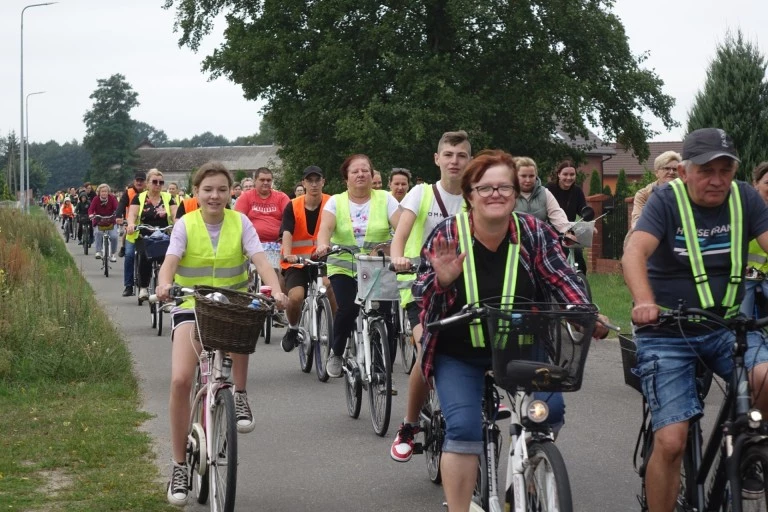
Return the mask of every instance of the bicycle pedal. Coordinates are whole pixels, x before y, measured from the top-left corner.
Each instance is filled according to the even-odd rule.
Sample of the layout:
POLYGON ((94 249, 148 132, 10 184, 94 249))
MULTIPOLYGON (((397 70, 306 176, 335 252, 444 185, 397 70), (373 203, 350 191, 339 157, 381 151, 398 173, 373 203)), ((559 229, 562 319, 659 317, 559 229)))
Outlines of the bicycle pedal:
POLYGON ((413 453, 418 455, 423 454, 424 451, 422 443, 414 443, 413 449, 413 453))
POLYGON ((390 394, 392 396, 397 396, 398 394, 398 390, 394 389, 391 389, 390 394))

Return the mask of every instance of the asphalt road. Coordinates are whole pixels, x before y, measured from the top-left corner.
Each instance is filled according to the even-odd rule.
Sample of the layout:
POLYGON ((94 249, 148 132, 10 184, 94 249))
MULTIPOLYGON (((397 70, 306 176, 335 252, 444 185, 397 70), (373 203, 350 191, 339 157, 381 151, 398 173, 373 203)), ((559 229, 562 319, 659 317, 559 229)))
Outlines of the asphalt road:
MULTIPOLYGON (((248 391, 257 424, 255 432, 239 436, 239 472, 237 510, 280 511, 296 512, 320 510, 351 511, 442 511, 443 490, 428 480, 424 456, 415 456, 410 463, 397 464, 388 457, 389 445, 405 410, 407 378, 397 362, 393 381, 400 394, 393 398, 393 418, 386 438, 378 437, 371 428, 366 394, 359 420, 347 416, 342 380, 320 383, 313 372, 304 375, 299 369, 297 351, 287 354, 279 347, 283 329, 273 329, 272 344, 259 343, 250 361, 248 391)), ((557 443, 567 463, 576 510, 586 512, 639 511, 636 496, 640 484, 631 462, 641 414, 640 394, 624 385, 618 342, 614 341, 594 343, 588 361, 585 384, 580 392, 567 395, 566 424, 557 443)), ((92 253, 86 257, 74 241, 68 247, 99 300, 123 334, 133 357, 143 396, 143 408, 154 417, 143 426, 152 436, 164 487, 170 458, 167 408, 170 367, 169 317, 164 318, 166 331, 161 338, 150 327, 148 306, 137 307, 136 297, 121 298, 123 258, 112 264, 110 278, 104 278, 92 253)), ((204 510, 203 506, 189 505, 186 510, 204 510)), ((501 467, 500 473, 502 481, 506 471, 501 467)))

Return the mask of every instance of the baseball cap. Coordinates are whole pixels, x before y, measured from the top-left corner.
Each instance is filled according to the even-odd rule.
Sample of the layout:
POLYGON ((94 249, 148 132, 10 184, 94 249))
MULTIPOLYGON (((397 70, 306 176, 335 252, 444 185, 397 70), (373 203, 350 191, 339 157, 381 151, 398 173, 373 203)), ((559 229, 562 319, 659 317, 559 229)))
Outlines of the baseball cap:
POLYGON ((146 172, 144 171, 136 171, 134 177, 134 179, 137 179, 146 180, 146 172))
POLYGON ((682 156, 683 160, 690 161, 698 165, 702 165, 722 156, 726 156, 740 162, 737 151, 731 138, 724 130, 717 128, 704 128, 693 131, 684 138, 682 156))
POLYGON ((306 178, 310 175, 315 174, 322 178, 324 175, 322 170, 320 167, 313 165, 306 167, 303 172, 302 179, 306 178))

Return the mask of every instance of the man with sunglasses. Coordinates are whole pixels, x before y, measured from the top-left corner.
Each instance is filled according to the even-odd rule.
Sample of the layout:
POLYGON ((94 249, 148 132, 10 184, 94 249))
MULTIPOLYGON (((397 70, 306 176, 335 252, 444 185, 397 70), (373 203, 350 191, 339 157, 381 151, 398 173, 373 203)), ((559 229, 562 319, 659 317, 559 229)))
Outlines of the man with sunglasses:
MULTIPOLYGON (((300 342, 298 327, 302 306, 309 282, 309 272, 303 265, 295 265, 299 257, 309 258, 315 250, 320 224, 320 214, 330 196, 323 193, 324 179, 323 171, 317 166, 312 165, 304 169, 302 183, 307 193, 294 199, 284 209, 280 231, 282 235, 282 253, 283 261, 281 265, 289 302, 286 311, 288 327, 281 344, 284 351, 289 352, 300 342)), ((328 286, 329 299, 333 303, 332 288, 328 286)))
MULTIPOLYGON (((146 182, 146 171, 137 171, 134 176, 134 180, 132 185, 126 188, 120 199, 116 213, 117 221, 118 226, 122 225, 126 212, 134 197, 145 190, 146 182)), ((124 258, 124 290, 122 294, 123 297, 134 295, 133 283, 134 281, 134 268, 135 248, 133 243, 125 240, 123 235, 123 244, 118 255, 124 258)))

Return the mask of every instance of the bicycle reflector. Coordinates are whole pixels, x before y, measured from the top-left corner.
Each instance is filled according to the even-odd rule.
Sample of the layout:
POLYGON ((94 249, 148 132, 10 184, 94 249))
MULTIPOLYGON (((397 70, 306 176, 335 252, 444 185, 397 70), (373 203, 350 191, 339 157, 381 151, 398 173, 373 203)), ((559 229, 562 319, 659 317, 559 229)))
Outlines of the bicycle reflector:
POLYGON ((528 419, 536 423, 540 423, 544 422, 547 418, 549 413, 549 409, 547 404, 543 401, 539 400, 533 400, 528 407, 527 413, 528 419))
POLYGON ((749 427, 753 429, 759 428, 762 422, 763 417, 761 411, 756 409, 752 409, 747 413, 748 419, 749 427))

